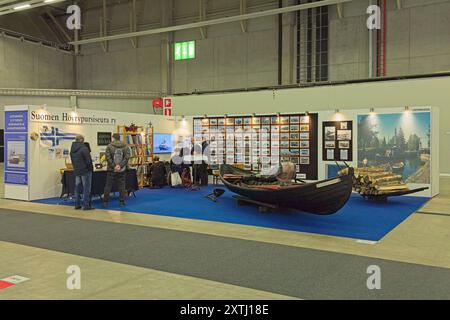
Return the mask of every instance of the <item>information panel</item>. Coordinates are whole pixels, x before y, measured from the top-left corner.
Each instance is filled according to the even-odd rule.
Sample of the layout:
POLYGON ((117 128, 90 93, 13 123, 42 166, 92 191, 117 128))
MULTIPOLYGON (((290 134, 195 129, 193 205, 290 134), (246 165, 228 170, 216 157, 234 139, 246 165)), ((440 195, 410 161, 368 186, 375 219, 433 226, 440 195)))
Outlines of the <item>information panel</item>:
POLYGON ((7 184, 28 185, 28 111, 6 111, 5 114, 5 183, 7 184))

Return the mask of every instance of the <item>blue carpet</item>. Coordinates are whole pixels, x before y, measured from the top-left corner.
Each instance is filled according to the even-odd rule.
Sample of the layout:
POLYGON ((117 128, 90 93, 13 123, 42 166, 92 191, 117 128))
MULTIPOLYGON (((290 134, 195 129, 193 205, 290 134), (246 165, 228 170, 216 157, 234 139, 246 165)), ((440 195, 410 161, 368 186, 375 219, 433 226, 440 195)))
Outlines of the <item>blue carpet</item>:
MULTIPOLYGON (((156 190, 145 189, 136 193, 137 197, 128 199, 126 208, 120 209, 117 198, 111 201, 109 209, 128 212, 169 216, 182 218, 204 220, 255 226, 343 237, 374 241, 378 241, 386 235, 426 203, 430 199, 419 197, 399 197, 390 199, 388 203, 375 203, 364 200, 361 196, 353 194, 349 202, 337 214, 330 216, 318 216, 296 211, 289 211, 265 213, 259 213, 255 206, 238 206, 236 202, 232 197, 233 193, 228 191, 215 203, 205 198, 207 194, 211 193, 214 187, 210 186, 198 191, 189 191, 182 189, 174 189, 168 188, 156 190)), ((66 201, 56 198, 35 202, 49 204, 73 205, 72 201, 66 201)), ((102 208, 100 200, 95 200, 93 205, 97 208, 102 208)))

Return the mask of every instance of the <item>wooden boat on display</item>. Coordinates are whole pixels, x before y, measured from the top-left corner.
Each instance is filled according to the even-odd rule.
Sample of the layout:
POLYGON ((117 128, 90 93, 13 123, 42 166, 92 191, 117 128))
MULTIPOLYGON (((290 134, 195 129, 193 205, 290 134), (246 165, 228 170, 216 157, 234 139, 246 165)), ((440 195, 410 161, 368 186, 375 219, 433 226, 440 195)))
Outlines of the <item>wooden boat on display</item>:
POLYGON ((334 179, 327 180, 314 183, 302 183, 294 182, 287 184, 279 182, 276 176, 259 176, 252 172, 244 170, 228 165, 222 165, 220 168, 220 178, 226 187, 231 191, 243 197, 241 200, 249 199, 251 202, 262 205, 266 204, 272 208, 280 208, 293 209, 319 215, 330 215, 335 213, 341 209, 348 201, 352 193, 353 168, 348 168, 347 173, 334 179))

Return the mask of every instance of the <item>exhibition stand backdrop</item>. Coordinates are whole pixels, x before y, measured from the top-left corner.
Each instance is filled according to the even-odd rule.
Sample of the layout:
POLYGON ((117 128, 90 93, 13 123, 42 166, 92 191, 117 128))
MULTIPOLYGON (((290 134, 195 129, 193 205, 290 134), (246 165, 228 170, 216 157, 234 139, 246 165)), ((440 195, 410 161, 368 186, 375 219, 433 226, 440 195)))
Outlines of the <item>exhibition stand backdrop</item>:
MULTIPOLYGON (((34 106, 5 106, 5 198, 29 201, 60 196, 61 192, 61 169, 66 168, 66 162, 70 160, 70 147, 76 135, 82 134, 90 145, 94 162, 100 163, 100 153, 106 151, 107 139, 113 133, 118 132, 118 126, 122 125, 153 126, 155 134, 170 134, 176 140, 182 135, 190 136, 190 120, 173 117, 166 117, 155 115, 80 109, 76 110, 65 108, 34 106)), ((162 154, 161 159, 169 160, 170 154, 162 154)))
POLYGON ((340 169, 345 167, 345 163, 355 168, 370 166, 385 166, 408 185, 409 189, 429 188, 424 191, 415 193, 414 196, 432 197, 439 194, 439 109, 431 107, 399 107, 393 108, 372 109, 320 111, 312 113, 242 114, 193 117, 193 131, 197 142, 205 136, 210 142, 213 163, 237 163, 249 170, 266 170, 283 162, 288 161, 294 163, 297 169, 297 178, 310 181, 322 180, 334 178, 340 169))
MULTIPOLYGON (((208 116, 189 118, 159 116, 155 115, 84 110, 71 111, 72 109, 34 106, 6 106, 5 111, 5 196, 10 199, 29 200, 45 199, 59 196, 61 192, 61 176, 60 169, 64 168, 73 139, 78 134, 84 135, 91 146, 94 161, 98 163, 100 153, 106 149, 104 138, 117 131, 118 125, 131 125, 146 126, 151 122, 155 133, 170 134, 178 141, 192 135, 199 140, 204 136, 211 141, 211 150, 215 156, 221 155, 225 162, 234 161, 254 170, 255 165, 269 166, 285 160, 296 163, 298 178, 309 180, 324 180, 335 176, 338 170, 336 160, 342 167, 344 161, 353 167, 372 166, 388 163, 397 175, 401 175, 410 189, 428 186, 428 190, 415 194, 415 196, 431 197, 439 194, 439 109, 432 107, 406 107, 377 108, 376 112, 370 108, 362 108, 358 110, 330 110, 311 113, 310 123, 306 123, 307 112, 250 115, 246 114, 208 116), (240 151, 236 136, 237 130, 253 129, 253 127, 268 128, 266 146, 268 152, 261 151, 248 157, 240 151)), ((249 143, 263 147, 263 143, 251 136, 249 143)), ((169 154, 161 158, 168 161, 169 154)))

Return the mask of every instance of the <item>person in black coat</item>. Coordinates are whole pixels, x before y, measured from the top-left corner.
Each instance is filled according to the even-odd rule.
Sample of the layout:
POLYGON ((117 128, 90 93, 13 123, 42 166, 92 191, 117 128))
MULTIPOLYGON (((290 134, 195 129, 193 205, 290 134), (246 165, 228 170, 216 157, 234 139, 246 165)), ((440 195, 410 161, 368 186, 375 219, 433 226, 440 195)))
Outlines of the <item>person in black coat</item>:
POLYGON ((91 189, 93 168, 93 164, 89 149, 84 142, 84 136, 78 135, 75 141, 72 145, 70 155, 74 170, 75 180, 76 185, 75 192, 76 204, 75 209, 92 210, 90 202, 91 196, 91 189), (83 206, 81 206, 81 192, 83 189, 83 206))
POLYGON ((154 187, 160 188, 166 185, 167 179, 167 174, 166 165, 162 162, 161 162, 159 157, 155 156, 154 161, 149 170, 149 174, 151 175, 151 180, 153 188, 154 187))

